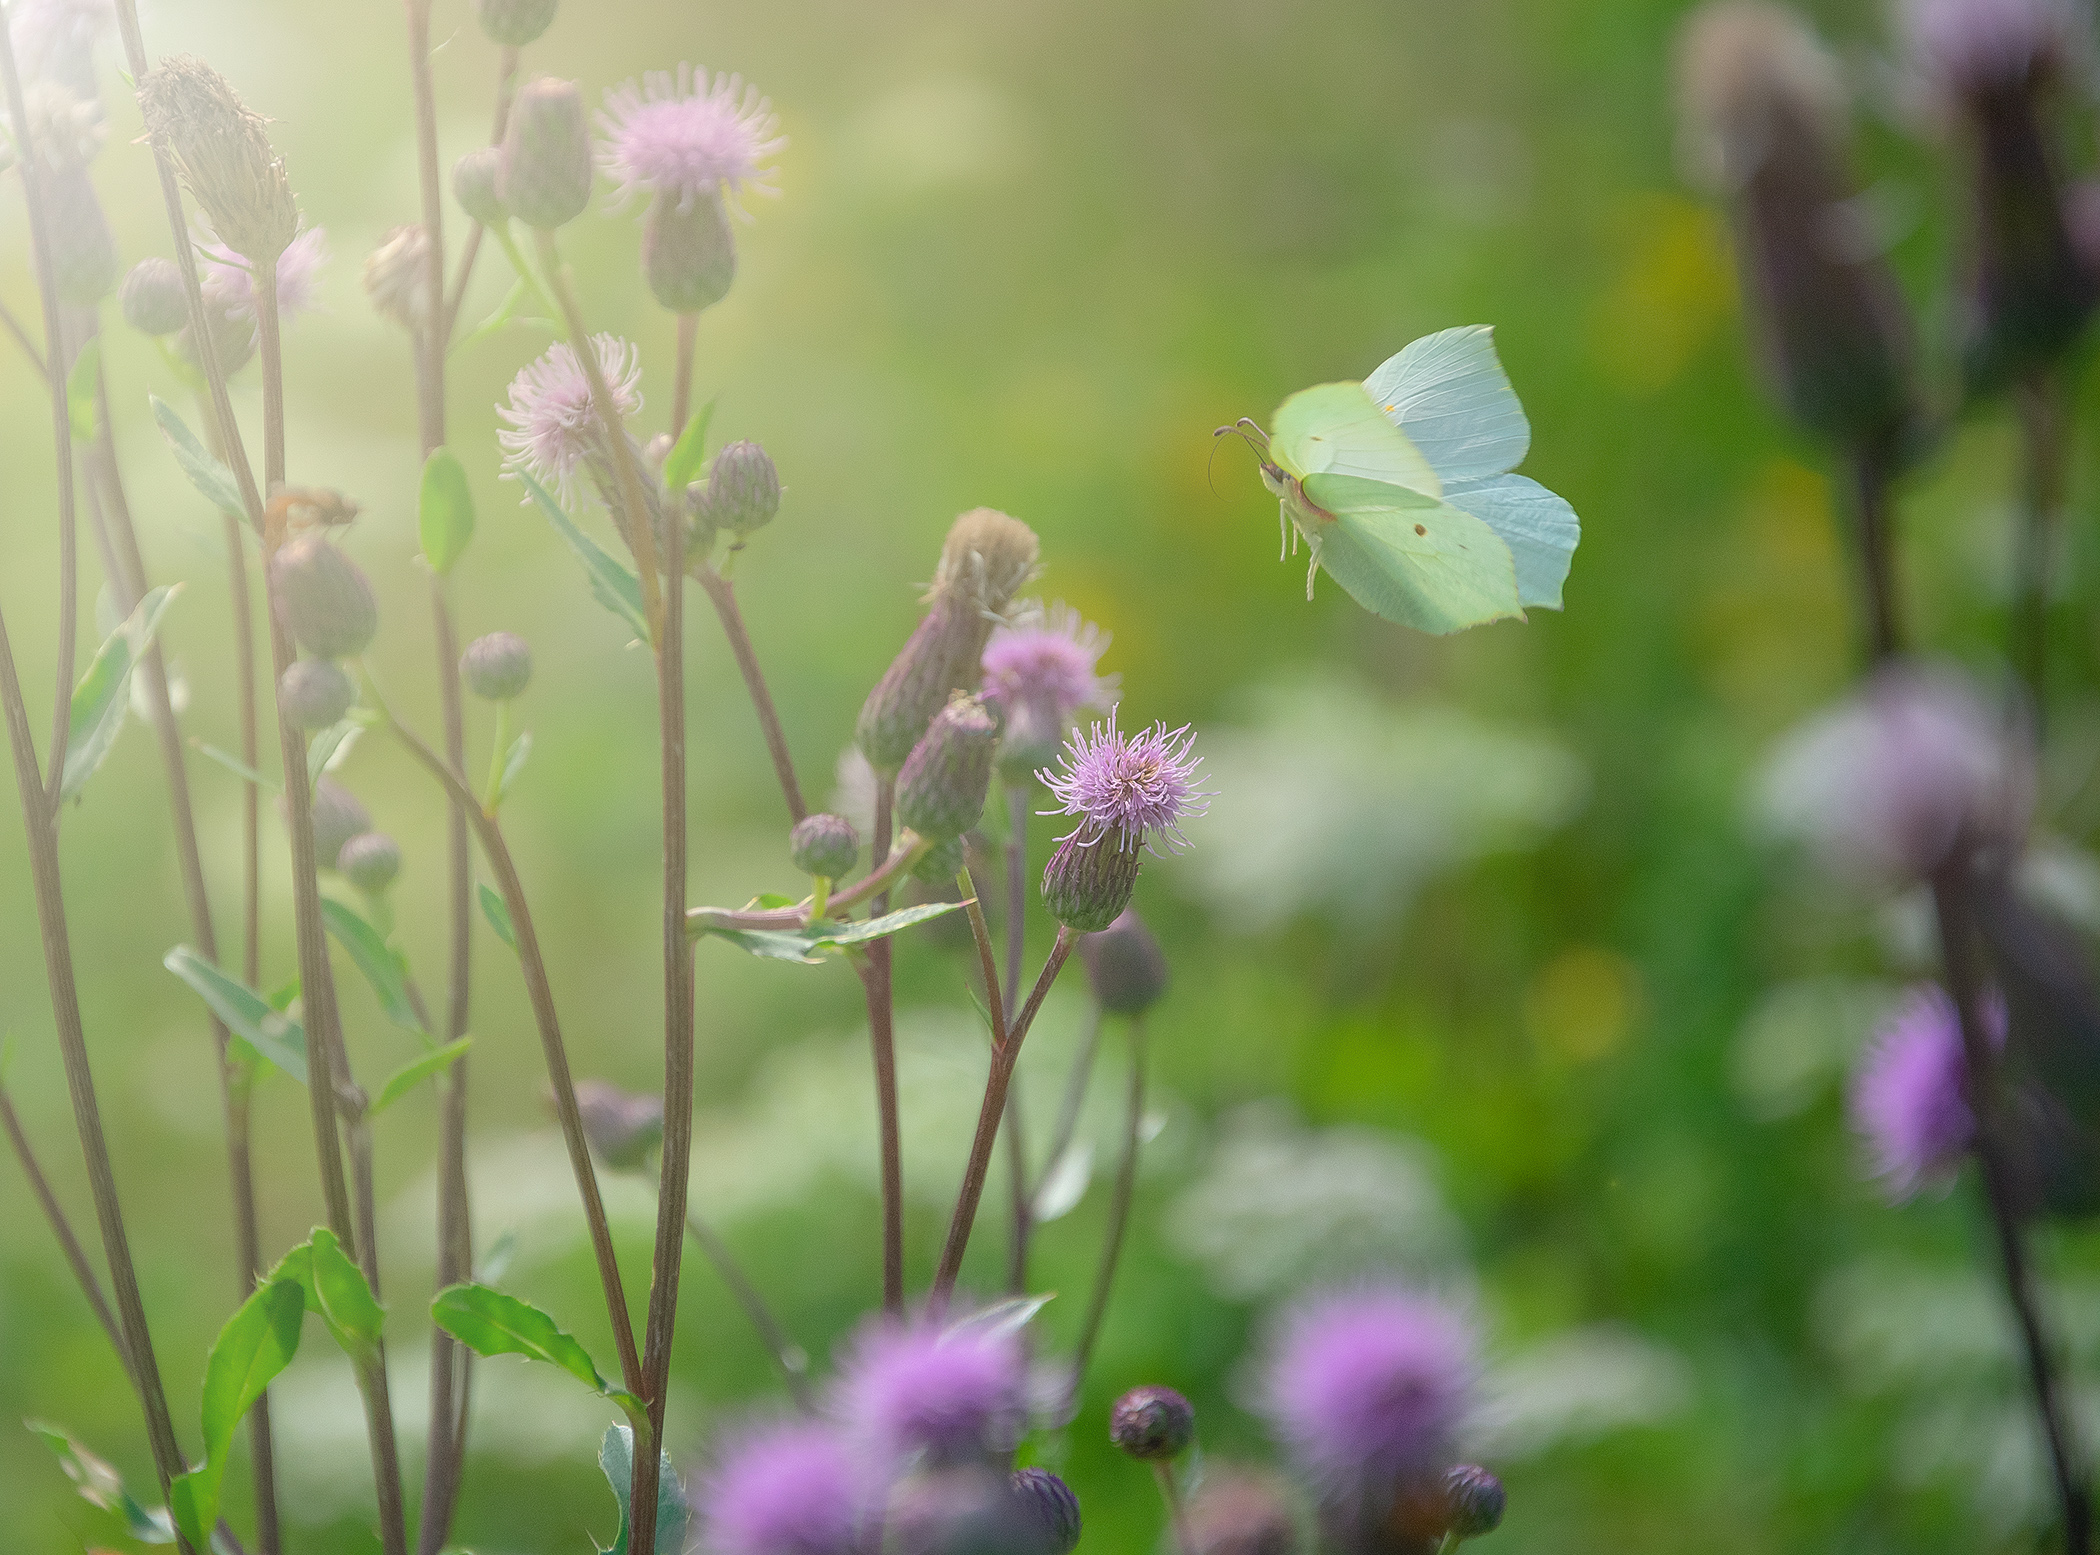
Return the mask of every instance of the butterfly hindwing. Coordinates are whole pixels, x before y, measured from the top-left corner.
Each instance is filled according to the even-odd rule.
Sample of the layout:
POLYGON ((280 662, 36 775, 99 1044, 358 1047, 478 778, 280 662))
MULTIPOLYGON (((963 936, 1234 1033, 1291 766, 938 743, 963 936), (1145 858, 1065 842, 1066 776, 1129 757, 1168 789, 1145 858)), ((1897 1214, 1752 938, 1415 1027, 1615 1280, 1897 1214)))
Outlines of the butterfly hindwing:
POLYGON ((1434 634, 1446 634, 1493 620, 1523 616, 1515 565, 1509 546, 1482 519, 1427 494, 1355 476, 1327 473, 1305 477, 1304 496, 1332 519, 1315 525, 1317 563, 1363 606, 1386 619, 1434 634))
POLYGON ((1443 482, 1485 478, 1515 469, 1529 451, 1529 422, 1494 349, 1492 327, 1476 325, 1445 330, 1416 340, 1379 366, 1362 385, 1380 412, 1411 440, 1443 482))
POLYGON ((1327 473, 1365 478, 1436 496, 1442 493, 1442 480, 1405 433, 1385 418, 1360 383, 1330 383, 1303 390, 1286 400, 1275 415, 1271 453, 1288 471, 1298 477, 1327 473))
POLYGON ((1581 533, 1573 508, 1554 492, 1522 475, 1502 474, 1483 479, 1450 482, 1445 491, 1446 502, 1486 522, 1501 538, 1513 554, 1521 602, 1528 607, 1562 608, 1562 589, 1581 533))

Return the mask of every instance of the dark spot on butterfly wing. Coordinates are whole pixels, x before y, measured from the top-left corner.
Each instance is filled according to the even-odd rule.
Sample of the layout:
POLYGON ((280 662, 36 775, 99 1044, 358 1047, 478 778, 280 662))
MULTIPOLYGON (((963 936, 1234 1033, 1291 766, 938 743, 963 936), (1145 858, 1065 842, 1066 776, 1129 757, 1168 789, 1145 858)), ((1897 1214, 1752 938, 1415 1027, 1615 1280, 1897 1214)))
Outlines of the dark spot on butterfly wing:
POLYGON ((1414 527, 1415 533, 1419 536, 1426 536, 1426 526, 1418 522, 1414 527))

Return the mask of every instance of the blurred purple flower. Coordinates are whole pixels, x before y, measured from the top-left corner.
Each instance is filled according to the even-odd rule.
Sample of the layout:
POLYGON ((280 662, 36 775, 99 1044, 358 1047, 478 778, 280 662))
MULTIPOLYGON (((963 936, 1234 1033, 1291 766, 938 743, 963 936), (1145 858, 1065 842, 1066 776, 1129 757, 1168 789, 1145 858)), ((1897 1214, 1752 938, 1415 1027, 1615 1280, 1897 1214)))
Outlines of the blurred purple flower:
POLYGON ((1098 675, 1095 669, 1111 638, 1061 601, 1046 608, 1037 600, 1020 606, 1009 623, 995 628, 982 655, 984 693, 1010 716, 1024 704, 1050 708, 1053 720, 1060 723, 1083 707, 1106 707, 1119 677, 1098 675))
MULTIPOLYGON (((300 231, 278 260, 276 290, 280 316, 286 319, 315 310, 320 273, 329 259, 325 229, 313 226, 300 231)), ((229 318, 253 320, 255 316, 254 274, 248 261, 222 244, 200 245, 200 254, 206 261, 199 281, 208 304, 214 304, 229 318)))
POLYGON ((884 1320, 863 1329, 843 1363, 835 1397, 835 1410, 850 1432, 887 1468, 920 1453, 934 1464, 967 1463, 1009 1451, 1025 1429, 1027 1413, 1027 1356, 1016 1334, 966 1322, 943 1327, 921 1320, 905 1323, 884 1320))
MULTIPOLYGON (((499 419, 508 424, 497 437, 508 458, 565 499, 572 495, 577 468, 604 445, 592 403, 589 381, 576 352, 566 343, 556 343, 543 355, 522 369, 509 386, 508 405, 498 408, 499 419)), ((591 339, 602 372, 623 419, 641 409, 639 353, 633 344, 603 332, 591 339)))
POLYGON ((1902 20, 1919 73, 1936 86, 1970 94, 2018 87, 2077 58, 2085 41, 2083 22, 2067 0, 1906 0, 1902 20))
POLYGON ((714 1555, 853 1555, 868 1548, 873 1497, 855 1453, 837 1430, 824 1424, 796 1421, 760 1428, 726 1448, 714 1470, 702 1478, 697 1499, 705 1530, 704 1547, 714 1555))
POLYGON ((1472 1329, 1458 1313, 1435 1297, 1399 1285, 1337 1291, 1301 1303, 1286 1317, 1267 1366, 1260 1406, 1293 1459, 1327 1496, 1348 1501, 1388 1498, 1406 1482, 1446 1466, 1475 1373, 1472 1329))
MULTIPOLYGON (((1975 1119, 1967 1094, 1966 1070, 1957 1013, 1950 997, 1936 984, 1915 989, 1903 1006, 1875 1036, 1850 1090, 1852 1123, 1869 1147, 1874 1175, 1881 1180, 1892 1202, 1906 1202, 1927 1187, 1950 1177, 1975 1138, 1975 1119)), ((1994 1045, 2002 1049, 2006 1036, 2006 1010, 1994 996, 1985 1007, 1986 1029, 1994 1045)))
POLYGON ((767 99, 738 75, 715 75, 681 64, 676 74, 654 71, 609 92, 598 122, 605 137, 598 156, 605 174, 619 183, 622 199, 643 191, 666 195, 682 205, 721 189, 733 197, 748 183, 771 192, 764 163, 786 145, 767 99))
POLYGON ((1166 839, 1168 852, 1187 845, 1179 823, 1207 811, 1209 793, 1197 788, 1202 760, 1190 754, 1195 736, 1190 725, 1170 731, 1162 722, 1131 736, 1119 731, 1113 707, 1105 726, 1096 722, 1088 732, 1075 732, 1060 755, 1060 769, 1037 773, 1063 808, 1042 813, 1077 815, 1080 823, 1069 836, 1088 846, 1111 836, 1118 850, 1129 851, 1166 839))

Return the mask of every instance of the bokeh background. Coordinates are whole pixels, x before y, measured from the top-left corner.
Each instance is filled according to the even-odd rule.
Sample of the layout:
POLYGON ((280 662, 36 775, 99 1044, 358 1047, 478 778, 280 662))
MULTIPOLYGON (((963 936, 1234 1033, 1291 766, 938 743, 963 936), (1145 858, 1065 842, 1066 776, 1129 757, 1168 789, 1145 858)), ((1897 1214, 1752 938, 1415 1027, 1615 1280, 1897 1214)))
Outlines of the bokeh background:
MULTIPOLYGON (((527 64, 601 88, 683 60, 745 72, 783 114, 780 199, 752 198, 736 290, 701 323, 698 380, 720 436, 762 439, 788 484, 784 510, 738 563, 739 589, 807 787, 820 798, 957 510, 989 503, 1042 534, 1043 589, 1111 629, 1126 721, 1195 722, 1219 799, 1183 861, 1147 867, 1138 900, 1171 957, 1175 986, 1152 1020, 1156 1116, 1117 1302, 1078 1419, 1030 1446, 1081 1490, 1090 1551, 1151 1549, 1162 1521, 1149 1478, 1106 1446, 1107 1403, 1140 1381, 1188 1391, 1211 1464, 1271 1455, 1243 1400, 1265 1320, 1295 1289, 1393 1267, 1461 1294, 1485 1336, 1478 1450, 1511 1488, 1503 1551, 2027 1549, 2049 1511, 1971 1191, 1893 1212, 1863 1183, 1840 1092, 1857 1045, 1917 955, 1902 911, 1832 896, 1758 835, 1753 794, 1772 741, 1856 673, 1845 559, 1825 470, 1765 406, 1744 346, 1724 227, 1678 178, 1667 79, 1675 0, 931 3, 571 1, 527 64), (1564 612, 1437 642, 1374 620, 1326 583, 1310 605, 1245 452, 1210 431, 1314 381, 1359 376, 1419 333, 1489 322, 1536 429, 1526 472, 1569 497, 1585 521, 1564 612)), ((516 327, 454 352, 451 441, 472 474, 481 527, 454 585, 463 631, 520 630, 534 644, 533 757, 506 810, 580 1071, 644 1089, 659 1078, 655 728, 649 665, 587 593, 575 560, 498 472, 493 405, 545 337, 516 327)), ((292 478, 352 492, 366 509, 347 539, 385 606, 373 669, 411 720, 435 728, 435 666, 412 515, 418 463, 407 341, 365 304, 357 270, 383 230, 416 214, 404 27, 397 6, 160 0, 144 9, 150 51, 206 56, 262 111, 335 261, 287 343, 292 478)), ((65 823, 65 879, 97 1076, 170 1397, 192 1438, 202 1355, 234 1301, 218 1104, 201 1009, 160 961, 186 935, 153 742, 135 725, 65 823)), ((700 1114, 693 1191, 820 1366, 879 1294, 873 1129, 859 986, 846 975, 700 946, 700 1114)), ((11 1550, 128 1547, 15 1419, 55 1418, 145 1482, 135 1405, 10 1161, 0 1168, 0 1496, 11 1550)), ((511 1238, 506 1282, 611 1354, 514 960, 477 922, 472 1164, 480 1245, 511 1238)), ((457 1538, 486 1554, 584 1549, 615 1526, 593 1450, 607 1413, 553 1375, 486 1363, 457 1538)), ((232 748, 229 610, 216 520, 177 474, 145 405, 183 392, 150 345, 116 325, 105 348, 124 466, 157 577, 186 583, 166 627, 198 738, 232 748)), ((1903 566, 1922 637, 1988 667, 2004 628, 2012 433, 1988 411, 1962 426, 1904 492, 1903 566)), ((732 663, 696 595, 691 700, 695 901, 792 888, 779 798, 732 663)), ((913 1279, 927 1279, 982 1076, 958 947, 929 931, 898 948, 913 1279)), ((56 559, 48 416, 35 378, 0 350, 0 590, 40 731, 48 710, 56 559)), ((371 1550, 363 1432, 346 1367, 312 1343, 275 1393, 286 1499, 300 1551, 371 1550)), ((92 1224, 49 1016, 20 828, 0 825, 0 1016, 14 1048, 7 1080, 71 1211, 92 1224)), ((436 1103, 426 1091, 383 1118, 377 1142, 396 1397, 419 1460, 436 1103)), ((676 1359, 672 1444, 695 1465, 717 1426, 778 1403, 766 1361, 716 1279, 691 1263, 676 1359)), ((426 983, 441 982, 442 811, 418 772, 373 734, 340 772, 406 850, 397 936, 426 983)), ((1946 316, 1948 157, 1870 112, 1868 167, 1928 330, 1946 316)), ((604 208, 564 234, 592 322, 641 343, 652 430, 668 405, 672 328, 638 280, 636 214, 604 208)), ((1075 1332, 1102 1225, 1123 1035, 1112 1026, 1084 1128, 1100 1142, 1092 1186, 1037 1242, 1048 1343, 1075 1332)), ((2044 857, 2065 910, 2100 919, 2089 774, 2100 721, 2073 697, 2060 712, 2044 857)), ((320 1214, 304 1100, 266 1078, 256 1122, 266 1245, 289 1246, 320 1214)), ((445 163, 486 139, 495 61, 463 0, 439 0, 436 67, 445 163)), ((170 251, 151 169, 109 49, 112 134, 95 172, 127 260, 170 251)), ((2089 1238, 2052 1232, 2041 1253, 2081 1381, 2100 1357, 2100 1268, 2089 1238)), ((1020 1070, 1038 1141, 1086 1016, 1076 977, 1052 999, 1020 1070)), ((192 770, 222 925, 235 915, 236 782, 201 759, 192 770)), ((361 983, 343 978, 354 1064, 371 1077, 409 1056, 361 983)), ((1886 77, 1884 15, 1868 3, 1817 7, 1864 82, 1886 77)), ((35 315, 18 191, 0 195, 0 298, 35 315)), ((268 834, 265 982, 293 971, 284 852, 268 834)), ((643 1288, 652 1204, 634 1181, 609 1189, 632 1287, 643 1288)), ((2092 577, 2082 484, 2065 607, 2074 623, 2092 577)), ((996 1284, 1002 1236, 987 1216, 965 1278, 996 1284)), ((500 259, 485 254, 467 318, 501 299, 500 259)))

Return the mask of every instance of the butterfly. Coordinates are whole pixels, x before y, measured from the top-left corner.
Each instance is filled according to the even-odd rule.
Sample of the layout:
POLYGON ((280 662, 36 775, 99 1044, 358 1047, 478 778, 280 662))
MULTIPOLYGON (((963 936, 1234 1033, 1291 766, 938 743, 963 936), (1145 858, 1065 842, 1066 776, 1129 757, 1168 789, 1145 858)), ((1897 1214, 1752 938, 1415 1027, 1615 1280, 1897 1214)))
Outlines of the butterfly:
POLYGON ((1527 607, 1561 608, 1563 586, 1579 536, 1579 522, 1569 503, 1531 479, 1511 473, 1529 449, 1530 425, 1494 350, 1491 326, 1468 326, 1422 337, 1391 357, 1363 381, 1322 384, 1290 396, 1278 410, 1267 434, 1248 419, 1219 433, 1238 432, 1258 451, 1263 482, 1278 499, 1286 548, 1301 536, 1310 549, 1306 597, 1323 567, 1359 604, 1386 619, 1438 635, 1524 614, 1527 607))

